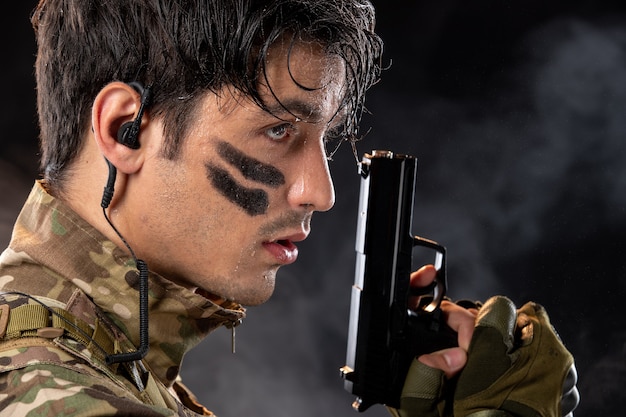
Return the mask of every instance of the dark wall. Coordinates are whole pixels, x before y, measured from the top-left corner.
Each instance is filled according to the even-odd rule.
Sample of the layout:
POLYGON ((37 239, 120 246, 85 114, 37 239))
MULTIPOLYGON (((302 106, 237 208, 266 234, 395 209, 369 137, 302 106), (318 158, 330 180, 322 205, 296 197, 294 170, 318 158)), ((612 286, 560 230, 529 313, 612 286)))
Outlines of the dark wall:
MULTIPOLYGON (((518 303, 534 300, 546 306, 559 333, 577 359, 583 401, 576 416, 622 416, 626 401, 622 387, 626 380, 626 331, 619 308, 626 291, 626 65, 626 7, 617 1, 549 1, 469 2, 377 1, 379 30, 385 39, 389 68, 368 99, 369 114, 362 125, 371 131, 359 145, 360 153, 379 147, 416 155, 420 162, 414 224, 414 233, 440 241, 448 247, 450 296, 483 299, 495 293, 505 293, 518 303)), ((188 357, 183 373, 202 400, 221 416, 250 415, 267 416, 354 415, 349 406, 352 397, 343 391, 337 369, 344 364, 350 288, 353 279, 355 214, 358 195, 358 179, 349 147, 342 148, 331 167, 336 179, 337 203, 332 212, 315 217, 311 238, 302 245, 299 263, 280 271, 276 295, 266 305, 250 309, 248 319, 237 331, 237 355, 230 354, 230 332, 219 330, 188 357)), ((28 20, 30 4, 15 5, 16 13, 2 15, 4 98, 1 102, 0 203, 0 243, 7 243, 10 226, 37 172, 35 102, 33 77, 34 43, 28 20)), ((371 416, 387 414, 381 406, 366 413, 371 416)))

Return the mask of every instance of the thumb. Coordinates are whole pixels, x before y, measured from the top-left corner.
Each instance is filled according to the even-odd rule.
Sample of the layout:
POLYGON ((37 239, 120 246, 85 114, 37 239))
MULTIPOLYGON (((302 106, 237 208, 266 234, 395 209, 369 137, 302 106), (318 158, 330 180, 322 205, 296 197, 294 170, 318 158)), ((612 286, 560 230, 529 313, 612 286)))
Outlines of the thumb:
POLYGON ((467 361, 467 354, 465 350, 459 347, 453 347, 422 355, 417 358, 422 363, 430 367, 443 371, 448 379, 457 374, 465 365, 467 361))

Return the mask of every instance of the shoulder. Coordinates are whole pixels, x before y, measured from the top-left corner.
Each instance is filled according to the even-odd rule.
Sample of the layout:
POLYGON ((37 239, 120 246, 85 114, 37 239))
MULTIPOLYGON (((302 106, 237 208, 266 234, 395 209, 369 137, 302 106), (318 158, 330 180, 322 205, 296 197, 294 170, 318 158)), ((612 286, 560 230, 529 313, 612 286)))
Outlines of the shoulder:
POLYGON ((40 346, 19 347, 0 352, 0 416, 36 415, 91 416, 124 415, 159 416, 176 416, 172 410, 147 405, 137 400, 130 392, 67 353, 55 346, 41 344, 40 346))

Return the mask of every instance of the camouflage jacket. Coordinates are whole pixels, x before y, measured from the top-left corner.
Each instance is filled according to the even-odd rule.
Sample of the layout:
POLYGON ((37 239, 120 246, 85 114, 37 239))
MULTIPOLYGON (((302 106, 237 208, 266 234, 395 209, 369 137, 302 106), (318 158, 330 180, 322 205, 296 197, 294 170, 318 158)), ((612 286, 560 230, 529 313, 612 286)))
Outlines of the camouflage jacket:
POLYGON ((40 183, 36 183, 17 220, 10 244, 0 257, 0 416, 102 416, 107 415, 176 416, 211 415, 180 382, 179 373, 184 354, 218 326, 233 326, 246 315, 241 306, 227 302, 219 304, 153 273, 149 276, 149 324, 150 348, 143 361, 109 365, 104 361, 107 354, 132 351, 139 345, 138 293, 138 276, 133 259, 58 200, 48 194, 40 183))

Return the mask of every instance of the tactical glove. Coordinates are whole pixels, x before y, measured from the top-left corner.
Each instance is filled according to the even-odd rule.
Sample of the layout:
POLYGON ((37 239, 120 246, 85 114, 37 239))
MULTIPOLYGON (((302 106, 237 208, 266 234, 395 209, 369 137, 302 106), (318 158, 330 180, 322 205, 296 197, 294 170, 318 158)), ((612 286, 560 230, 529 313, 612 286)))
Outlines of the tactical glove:
POLYGON ((563 345, 551 325, 547 314, 541 306, 535 303, 526 303, 519 311, 509 299, 499 296, 488 300, 480 309, 468 353, 468 362, 458 377, 447 381, 442 371, 428 367, 415 359, 408 373, 402 395, 400 410, 390 409, 393 415, 404 417, 550 417, 571 416, 580 399, 575 385, 577 377, 572 356, 563 345))

